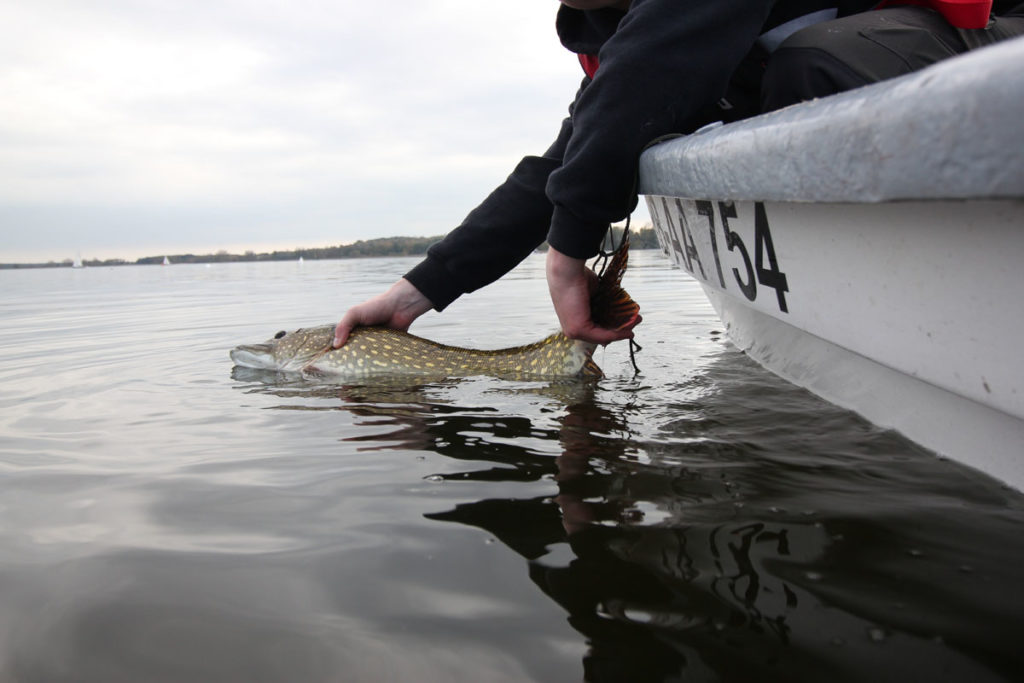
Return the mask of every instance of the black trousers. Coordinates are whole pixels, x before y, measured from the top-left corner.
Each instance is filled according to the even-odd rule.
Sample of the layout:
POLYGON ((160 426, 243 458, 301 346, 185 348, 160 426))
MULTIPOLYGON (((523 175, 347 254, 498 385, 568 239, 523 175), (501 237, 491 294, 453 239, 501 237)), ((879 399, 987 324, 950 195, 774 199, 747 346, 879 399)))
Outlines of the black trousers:
POLYGON ((959 29, 952 26, 936 11, 918 6, 901 6, 862 13, 809 26, 790 35, 770 57, 761 82, 761 111, 769 111, 802 101, 837 93, 913 72, 952 56, 1024 34, 1024 4, 1002 16, 993 17, 985 29, 959 29))

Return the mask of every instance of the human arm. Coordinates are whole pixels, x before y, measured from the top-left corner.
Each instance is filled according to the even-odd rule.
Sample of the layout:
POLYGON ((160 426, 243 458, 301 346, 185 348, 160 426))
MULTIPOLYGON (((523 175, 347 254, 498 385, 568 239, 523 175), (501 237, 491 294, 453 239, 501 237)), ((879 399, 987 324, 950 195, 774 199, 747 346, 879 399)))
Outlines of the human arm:
POLYGON ((427 257, 387 291, 349 309, 336 327, 335 349, 343 344, 354 327, 361 325, 382 325, 405 330, 420 315, 432 308, 441 311, 462 294, 475 290, 498 279, 530 254, 543 240, 551 219, 552 206, 543 192, 549 175, 561 162, 561 155, 571 134, 571 122, 566 118, 555 141, 543 155, 524 157, 504 182, 464 219, 462 224, 428 249, 427 257))
POLYGON ((634 0, 627 15, 618 17, 612 12, 577 12, 563 7, 559 15, 559 32, 566 47, 579 53, 599 56, 600 66, 592 81, 576 98, 572 134, 560 168, 551 174, 546 191, 555 208, 547 238, 550 245, 547 272, 550 295, 564 332, 569 336, 601 344, 630 337, 637 320, 619 331, 596 327, 591 317, 583 260, 596 254, 609 223, 623 219, 636 203, 634 177, 639 154, 650 140, 666 133, 690 131, 718 113, 716 104, 738 63, 751 48, 771 4, 769 0, 692 0, 684 11, 673 0, 634 0))
MULTIPOLYGON (((645 144, 664 133, 690 130, 699 110, 720 97, 729 77, 756 37, 773 0, 691 0, 682 8, 677 0, 634 0, 627 15, 608 9, 590 15, 563 7, 558 17, 583 18, 585 23, 612 21, 607 31, 614 34, 600 46, 601 67, 593 81, 586 79, 555 143, 542 156, 524 158, 509 177, 448 236, 430 248, 426 259, 404 276, 406 280, 440 312, 459 296, 497 280, 527 256, 545 237, 558 255, 581 261, 594 255, 609 224, 625 217, 636 201, 633 184, 637 159, 645 144)), ((590 335, 592 327, 579 269, 575 264, 568 275, 560 266, 548 281, 557 314, 570 333, 590 335)), ((370 300, 346 321, 389 321, 390 302, 370 300)), ((607 336, 602 332, 591 339, 603 343, 607 336)))
POLYGON ((547 253, 546 272, 550 296, 564 334, 568 337, 602 345, 623 339, 633 338, 632 330, 640 321, 639 315, 625 326, 615 329, 604 328, 596 325, 591 316, 591 295, 597 283, 597 275, 587 267, 584 260, 567 256, 552 247, 547 253))
POLYGON ((547 240, 556 249, 577 259, 594 257, 609 223, 623 220, 636 203, 634 182, 639 154, 650 141, 668 133, 687 133, 715 118, 717 100, 723 96, 731 75, 752 47, 773 4, 772 0, 689 0, 681 5, 677 0, 634 0, 611 34, 597 46, 590 40, 595 22, 610 15, 560 8, 558 24, 564 45, 572 50, 593 55, 596 48, 601 63, 594 77, 575 102, 572 137, 567 146, 561 167, 550 175, 546 192, 555 207, 547 240))

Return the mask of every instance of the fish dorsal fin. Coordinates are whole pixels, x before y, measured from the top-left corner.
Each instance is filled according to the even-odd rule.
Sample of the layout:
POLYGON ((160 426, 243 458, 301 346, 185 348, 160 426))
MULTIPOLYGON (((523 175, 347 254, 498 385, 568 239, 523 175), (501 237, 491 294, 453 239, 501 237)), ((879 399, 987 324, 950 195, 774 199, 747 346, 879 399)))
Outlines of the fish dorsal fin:
POLYGON ((639 317, 639 306, 621 286, 621 281, 626 269, 628 260, 629 234, 627 230, 621 244, 600 274, 597 286, 591 297, 591 315, 595 323, 606 328, 615 329, 627 326, 639 317))

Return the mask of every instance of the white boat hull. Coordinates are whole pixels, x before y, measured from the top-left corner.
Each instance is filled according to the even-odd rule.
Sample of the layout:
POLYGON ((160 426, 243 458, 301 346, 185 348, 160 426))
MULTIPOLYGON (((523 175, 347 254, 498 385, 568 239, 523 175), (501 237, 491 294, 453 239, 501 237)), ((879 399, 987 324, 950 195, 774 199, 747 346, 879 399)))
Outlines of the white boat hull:
POLYGON ((757 361, 783 377, 882 426, 894 428, 924 446, 975 467, 1018 488, 1024 488, 1024 361, 1019 349, 1024 333, 1021 297, 1024 292, 1024 202, 1017 200, 918 202, 853 205, 702 201, 648 196, 648 206, 660 240, 674 262, 701 282, 735 344, 757 361))
POLYGON ((655 146, 641 156, 639 191, 645 195, 660 241, 674 261, 700 280, 734 342, 767 368, 883 426, 892 427, 924 445, 1024 490, 1024 205, 1024 151, 1018 134, 1024 105, 1024 37, 955 57, 911 75, 698 133, 655 146))

